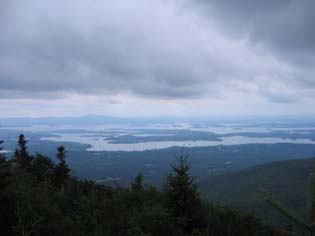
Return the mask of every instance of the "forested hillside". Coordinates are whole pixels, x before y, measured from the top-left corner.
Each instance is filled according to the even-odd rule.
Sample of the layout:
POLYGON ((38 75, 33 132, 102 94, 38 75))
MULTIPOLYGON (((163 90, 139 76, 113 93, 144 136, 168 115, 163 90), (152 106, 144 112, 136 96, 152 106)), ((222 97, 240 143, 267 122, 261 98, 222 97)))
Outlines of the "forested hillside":
MULTIPOLYGON (((70 176, 70 171, 66 162, 66 151, 64 147, 58 147, 56 157, 59 163, 54 163, 49 157, 39 154, 32 156, 28 153, 26 140, 21 134, 13 157, 7 158, 1 153, 0 162, 0 235, 21 235, 25 236, 38 235, 96 235, 165 236, 169 235, 186 236, 190 235, 201 236, 227 236, 282 235, 291 235, 282 230, 261 223, 261 220, 252 214, 242 214, 238 210, 225 206, 208 203, 202 200, 198 191, 198 187, 190 173, 190 163, 187 157, 183 153, 179 155, 175 164, 171 166, 169 174, 165 177, 165 181, 161 192, 154 187, 143 184, 143 177, 140 173, 131 183, 129 188, 111 187, 97 184, 87 180, 79 180, 70 176)), ((216 189, 209 186, 209 194, 215 194, 216 189)))
POLYGON ((274 210, 264 199, 259 191, 263 189, 271 193, 288 207, 294 210, 302 217, 305 217, 305 212, 307 199, 308 179, 310 175, 315 169, 315 159, 303 159, 301 160, 292 160, 275 162, 245 169, 240 171, 219 176, 214 176, 203 180, 200 184, 200 189, 204 197, 210 201, 223 204, 227 204, 246 212, 253 212, 264 219, 265 222, 284 225, 288 223, 287 219, 274 210))

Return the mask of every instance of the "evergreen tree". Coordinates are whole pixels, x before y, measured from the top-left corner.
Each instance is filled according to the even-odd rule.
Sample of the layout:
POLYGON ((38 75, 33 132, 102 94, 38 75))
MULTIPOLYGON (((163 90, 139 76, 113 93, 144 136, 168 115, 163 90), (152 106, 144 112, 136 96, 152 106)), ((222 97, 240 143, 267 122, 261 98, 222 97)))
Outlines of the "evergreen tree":
MULTIPOLYGON (((3 179, 5 183, 6 182, 6 178, 9 174, 9 163, 6 158, 4 154, 1 152, 3 149, 4 148, 0 146, 0 190, 3 186, 3 179)), ((5 141, 0 140, 0 144, 1 144, 5 141)))
POLYGON ((53 178, 54 169, 55 165, 53 161, 48 157, 39 153, 37 153, 33 160, 31 170, 32 174, 35 176, 38 181, 51 180, 52 176, 53 178))
POLYGON ((17 163, 16 164, 18 168, 27 169, 30 167, 31 161, 31 157, 28 153, 26 143, 27 145, 27 141, 25 138, 23 134, 20 134, 17 147, 14 154, 13 161, 17 163))
MULTIPOLYGON (((14 205, 14 199, 11 198, 10 194, 7 193, 7 189, 10 184, 12 184, 10 180, 11 176, 10 169, 10 164, 6 159, 5 155, 1 152, 4 148, 0 146, 0 235, 11 235, 6 233, 10 231, 10 226, 13 225, 12 222, 15 222, 15 215, 13 210, 12 209, 14 205)), ((0 140, 0 145, 4 142, 0 140)))
POLYGON ((196 228, 204 228, 206 224, 206 215, 205 210, 202 206, 202 201, 199 194, 197 190, 197 186, 193 178, 190 174, 191 164, 188 160, 188 156, 183 155, 183 153, 177 157, 177 164, 171 166, 172 172, 167 175, 165 187, 165 192, 167 204, 170 210, 176 224, 186 232, 190 233, 196 228))
MULTIPOLYGON (((3 147, 0 146, 0 169, 4 164, 5 166, 7 162, 6 161, 5 155, 2 153, 3 147)), ((2 140, 0 140, 0 144, 3 144, 4 141, 2 140)))
POLYGON ((142 173, 140 173, 135 177, 134 182, 131 183, 131 191, 136 192, 142 192, 144 191, 143 182, 143 177, 142 173))
POLYGON ((65 164, 66 151, 64 146, 58 146, 57 151, 58 151, 56 156, 57 158, 60 162, 60 163, 65 164))
MULTIPOLYGON (((7 160, 5 155, 4 154, 3 152, 2 154, 3 147, 0 146, 0 178, 4 176, 2 176, 4 171, 6 173, 8 171, 9 163, 7 160)), ((4 141, 2 140, 0 140, 0 145, 4 143, 4 141)))
POLYGON ((59 186, 63 184, 70 176, 70 170, 67 165, 65 161, 66 155, 66 151, 64 147, 63 146, 59 146, 57 149, 57 151, 58 151, 56 156, 59 161, 59 163, 55 166, 54 171, 54 181, 57 186, 59 186))
MULTIPOLYGON (((0 140, 0 144, 3 144, 5 142, 2 140, 0 140)), ((1 152, 3 149, 3 147, 0 147, 0 153, 1 153, 1 152)), ((0 155, 1 155, 1 154, 0 154, 0 155)))

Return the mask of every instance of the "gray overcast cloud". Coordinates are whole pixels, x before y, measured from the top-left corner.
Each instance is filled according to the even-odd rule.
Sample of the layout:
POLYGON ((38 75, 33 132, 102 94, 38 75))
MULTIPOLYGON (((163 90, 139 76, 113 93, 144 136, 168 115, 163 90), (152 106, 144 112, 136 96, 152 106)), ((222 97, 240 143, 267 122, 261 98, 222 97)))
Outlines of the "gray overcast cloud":
POLYGON ((206 15, 214 17, 222 24, 221 26, 229 33, 240 36, 247 34, 254 43, 261 44, 273 51, 282 59, 290 60, 293 64, 300 62, 304 65, 313 65, 315 59, 312 55, 315 51, 315 34, 314 25, 315 17, 314 13, 315 9, 315 2, 311 0, 303 0, 299 1, 289 0, 280 0, 276 1, 272 0, 259 1, 243 0, 236 0, 232 1, 222 0, 213 0, 209 1, 197 0, 201 3, 200 5, 206 15))
MULTIPOLYGON (((239 112, 244 113, 248 105, 248 115, 253 113, 251 109, 261 103, 265 110, 272 111, 278 109, 279 104, 285 104, 279 114, 289 114, 303 103, 303 112, 307 114, 308 105, 315 101, 315 62, 314 58, 315 40, 315 31, 313 25, 315 21, 315 2, 310 0, 286 1, 214 0, 210 1, 170 0, 93 0, 89 1, 81 0, 5 0, 0 2, 0 99, 7 102, 20 101, 16 106, 22 109, 28 101, 28 106, 40 110, 44 106, 38 101, 47 99, 51 102, 63 99, 74 102, 87 102, 86 96, 90 98, 88 106, 95 105, 95 111, 122 114, 119 110, 99 110, 97 103, 120 104, 127 100, 145 104, 143 110, 154 104, 161 113, 171 103, 175 111, 186 113, 179 107, 186 102, 194 107, 193 102, 216 107, 225 105, 225 109, 250 100, 249 104, 244 104, 239 112)), ((12 110, 5 115, 19 115, 12 110)), ((55 111, 56 115, 62 115, 62 109, 55 111)), ((49 113, 44 111, 33 115, 44 115, 49 113)), ((151 112, 136 110, 143 115, 151 112)), ((200 115, 209 114, 201 111, 200 115)), ((231 112, 237 112, 231 108, 231 112)))

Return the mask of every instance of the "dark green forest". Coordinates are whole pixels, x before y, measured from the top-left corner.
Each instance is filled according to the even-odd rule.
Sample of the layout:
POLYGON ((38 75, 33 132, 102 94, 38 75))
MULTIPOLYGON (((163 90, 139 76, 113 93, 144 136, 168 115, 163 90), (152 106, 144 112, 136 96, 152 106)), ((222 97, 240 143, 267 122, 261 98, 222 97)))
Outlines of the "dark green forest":
POLYGON ((216 176, 208 177, 199 182, 199 188, 203 197, 212 202, 228 204, 238 209, 251 212, 253 211, 266 222, 272 224, 283 225, 287 225, 287 219, 272 208, 261 196, 259 189, 262 188, 271 193, 284 204, 292 209, 302 217, 307 217, 306 211, 307 205, 306 205, 308 197, 306 193, 309 183, 308 179, 310 175, 314 170, 315 166, 315 161, 313 157, 308 159, 278 161, 243 169, 243 170, 216 176), (209 189, 213 190, 210 193, 209 189))
MULTIPOLYGON (((197 184, 190 171, 191 167, 188 156, 183 153, 178 154, 176 163, 170 166, 170 171, 165 177, 163 187, 160 189, 144 184, 143 176, 140 172, 130 184, 129 188, 101 185, 89 180, 83 180, 72 177, 66 161, 67 153, 65 147, 59 146, 56 151, 57 164, 50 157, 40 154, 30 155, 27 148, 27 141, 24 136, 20 134, 15 153, 11 158, 0 152, 0 235, 21 235, 25 236, 38 235, 80 235, 163 236, 171 235, 186 236, 190 235, 199 236, 280 235, 296 235, 293 231, 294 227, 288 222, 288 228, 281 229, 263 224, 261 219, 253 214, 246 214, 230 207, 204 201, 200 196, 197 184)), ((211 194, 211 185, 207 193, 211 194)))

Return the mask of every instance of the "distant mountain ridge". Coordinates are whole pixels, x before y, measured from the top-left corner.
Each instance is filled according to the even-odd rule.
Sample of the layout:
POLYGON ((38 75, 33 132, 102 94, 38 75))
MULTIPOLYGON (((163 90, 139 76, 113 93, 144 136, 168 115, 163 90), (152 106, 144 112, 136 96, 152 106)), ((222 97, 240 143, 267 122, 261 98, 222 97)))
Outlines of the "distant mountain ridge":
POLYGON ((92 122, 94 124, 101 124, 110 122, 110 123, 114 122, 118 122, 122 120, 122 118, 116 118, 109 116, 87 115, 88 116, 76 117, 48 117, 34 118, 30 117, 8 118, 0 118, 0 124, 3 126, 8 126, 6 127, 15 126, 22 126, 43 125, 68 125, 66 124, 77 125, 84 124, 92 122))
POLYGON ((0 127, 14 127, 38 125, 84 125, 121 124, 135 125, 152 124, 165 124, 188 123, 192 124, 196 127, 202 128, 207 127, 210 125, 215 126, 228 126, 239 127, 237 126, 246 127, 256 127, 260 126, 265 127, 287 127, 293 125, 296 127, 311 127, 315 126, 314 119, 307 117, 292 117, 288 116, 272 118, 273 117, 231 117, 227 118, 221 117, 172 117, 168 116, 154 117, 124 117, 105 115, 88 114, 84 116, 74 116, 52 117, 0 117, 0 127))
POLYGON ((189 119, 191 118, 167 117, 122 117, 106 115, 97 115, 91 114, 83 116, 74 117, 76 116, 54 117, 16 117, 0 118, 0 126, 7 127, 18 127, 22 126, 43 125, 91 125, 116 124, 139 125, 143 125, 155 123, 162 124, 175 124, 178 122, 188 122, 193 121, 199 124, 199 121, 202 125, 204 123, 208 124, 208 122, 215 122, 205 118, 197 118, 189 119))

